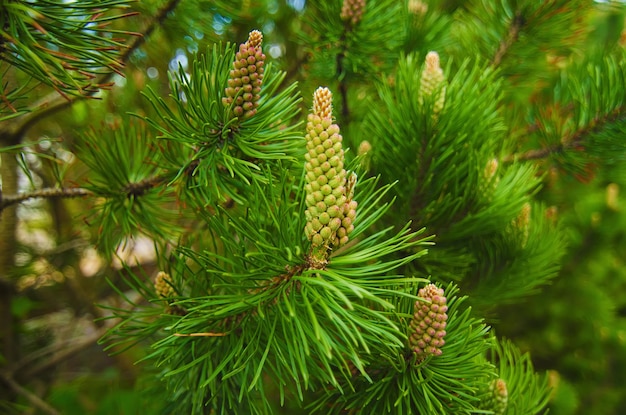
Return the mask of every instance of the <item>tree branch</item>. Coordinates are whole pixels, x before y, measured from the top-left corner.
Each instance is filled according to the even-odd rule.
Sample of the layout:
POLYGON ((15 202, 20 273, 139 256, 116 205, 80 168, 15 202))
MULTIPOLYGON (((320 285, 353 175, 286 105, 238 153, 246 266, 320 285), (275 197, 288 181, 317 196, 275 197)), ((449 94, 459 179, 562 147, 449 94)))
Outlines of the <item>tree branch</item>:
POLYGON ((15 380, 11 375, 5 372, 0 372, 0 380, 1 380, 14 391, 18 394, 24 396, 33 406, 37 408, 42 412, 51 415, 61 415, 59 411, 54 408, 41 399, 41 398, 19 384, 15 380))
MULTIPOLYGON (((337 56, 336 59, 337 75, 339 84, 338 85, 339 92, 341 97, 342 107, 342 116, 346 119, 349 117, 350 113, 347 95, 348 94, 347 87, 346 76, 343 62, 345 57, 345 44, 342 50, 337 56)), ((343 37, 342 39, 342 45, 343 43, 343 37)))
POLYGON ((512 45, 518 40, 521 29, 525 25, 525 20, 522 15, 518 12, 513 19, 510 25, 506 38, 501 41, 498 49, 496 52, 492 61, 492 66, 496 67, 499 66, 503 58, 506 54, 512 45))
POLYGON ((46 188, 38 190, 32 192, 22 193, 14 195, 2 195, 2 199, 0 201, 0 212, 9 206, 20 203, 30 199, 39 198, 59 198, 57 197, 69 198, 95 195, 92 191, 82 188, 46 188))
POLYGON ((540 149, 533 149, 521 154, 514 154, 506 156, 501 161, 507 163, 535 160, 547 158, 554 154, 562 153, 568 150, 579 148, 584 146, 586 140, 589 136, 602 130, 607 124, 615 122, 624 116, 626 107, 620 107, 602 117, 598 117, 591 121, 587 127, 578 130, 567 136, 562 138, 559 144, 540 149))
POLYGON ((69 358, 71 358, 81 351, 95 344, 106 332, 111 327, 107 326, 103 326, 89 335, 74 339, 70 342, 65 342, 48 351, 51 356, 43 361, 39 364, 27 370, 23 370, 20 377, 26 379, 30 379, 36 376, 40 373, 48 369, 69 358))
POLYGON ((138 182, 130 183, 121 190, 128 196, 140 196, 144 194, 151 189, 163 183, 168 177, 164 175, 157 175, 159 176, 150 177, 142 180, 138 182))
POLYGON ((560 144, 556 146, 540 149, 536 149, 530 150, 522 154, 514 154, 506 156, 502 159, 502 163, 508 163, 525 161, 536 160, 546 158, 553 154, 559 153, 565 150, 564 145, 560 144))
MULTIPOLYGON (((0 192, 0 212, 12 205, 21 203, 27 200, 38 198, 48 199, 57 198, 71 198, 89 196, 99 196, 106 197, 109 195, 100 195, 88 189, 77 187, 73 188, 46 188, 24 193, 12 195, 2 195, 0 192)), ((152 176, 137 182, 128 183, 125 187, 121 189, 121 193, 128 197, 133 196, 141 196, 151 189, 165 182, 170 177, 165 175, 152 176)))
MULTIPOLYGON (((76 102, 88 98, 92 98, 100 89, 95 89, 90 91, 86 94, 69 98, 64 97, 55 92, 51 93, 37 102, 30 108, 30 112, 21 117, 21 122, 14 122, 11 133, 13 144, 19 143, 28 130, 39 121, 55 113, 72 105, 76 102)), ((179 4, 181 0, 169 0, 157 13, 140 35, 134 38, 133 42, 128 46, 120 56, 120 63, 126 63, 132 54, 134 52, 145 43, 147 38, 152 34, 157 27, 161 26, 163 22, 168 16, 179 4)), ((109 83, 116 73, 111 71, 99 78, 96 84, 101 85, 109 83)))
MULTIPOLYGON (((54 344, 50 346, 36 351, 24 357, 13 366, 11 371, 0 371, 0 380, 7 384, 12 390, 23 396, 35 407, 47 414, 54 415, 60 415, 60 413, 36 395, 20 385, 14 378, 13 373, 19 372, 20 378, 23 382, 33 378, 43 371, 52 367, 69 358, 76 356, 76 354, 89 347, 96 344, 99 339, 114 325, 111 323, 99 327, 90 334, 54 344), (48 355, 50 356, 37 365, 29 369, 25 369, 30 364, 40 360, 48 355)), ((139 301, 138 293, 134 295, 138 298, 133 298, 133 301, 139 301)))

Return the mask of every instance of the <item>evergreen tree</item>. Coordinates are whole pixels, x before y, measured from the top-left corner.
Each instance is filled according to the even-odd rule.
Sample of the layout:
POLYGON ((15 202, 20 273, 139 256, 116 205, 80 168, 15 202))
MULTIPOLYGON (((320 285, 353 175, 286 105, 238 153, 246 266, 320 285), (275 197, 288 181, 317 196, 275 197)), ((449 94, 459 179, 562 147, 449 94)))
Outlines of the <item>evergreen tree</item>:
POLYGON ((96 394, 95 402, 102 413, 148 412, 153 413, 248 413, 533 414, 618 413, 626 408, 621 398, 625 370, 624 222, 618 189, 626 184, 624 11, 621 6, 590 1, 395 1, 391 0, 281 1, 48 1, 5 1, 0 4, 0 61, 3 77, 0 113, 2 186, 0 223, 2 410, 18 413, 27 405, 49 414, 66 407, 61 388, 36 394, 34 376, 97 339, 123 372, 127 355, 141 363, 133 399, 121 410, 96 394), (63 308, 96 320, 92 336, 58 352, 56 344, 40 344, 28 318, 63 308), (153 264, 123 254, 138 240, 149 240, 155 251, 153 264), (50 247, 43 250, 25 236, 42 232, 50 247), (592 381, 576 383, 580 373, 592 381))

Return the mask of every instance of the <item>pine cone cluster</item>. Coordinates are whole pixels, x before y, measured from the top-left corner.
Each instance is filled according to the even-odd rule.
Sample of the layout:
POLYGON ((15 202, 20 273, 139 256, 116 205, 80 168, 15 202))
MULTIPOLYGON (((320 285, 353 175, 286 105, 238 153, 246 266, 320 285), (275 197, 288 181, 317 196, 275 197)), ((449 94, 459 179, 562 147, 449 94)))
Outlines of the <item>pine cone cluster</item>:
POLYGON ((240 117, 246 119, 251 117, 256 114, 260 94, 264 71, 264 65, 265 57, 261 47, 263 36, 261 32, 257 30, 253 30, 249 35, 247 42, 241 44, 235 58, 228 82, 228 86, 225 90, 225 95, 222 99, 223 104, 228 108, 234 103, 232 110, 233 116, 240 117))
POLYGON ((365 0, 344 0, 343 2, 340 16, 343 21, 349 22, 351 26, 354 26, 360 22, 363 14, 365 10, 366 2, 365 0))
POLYGON ((420 361, 429 356, 438 356, 442 354, 441 348, 445 343, 444 338, 446 334, 445 330, 448 318, 447 313, 448 308, 446 304, 447 300, 444 294, 444 290, 435 286, 433 283, 419 289, 418 296, 431 302, 416 301, 414 308, 414 314, 410 324, 410 328, 409 345, 414 352, 416 356, 420 361))
POLYGON ((307 153, 305 155, 306 184, 305 185, 307 209, 305 213, 307 221, 305 232, 314 247, 325 247, 340 246, 348 242, 348 236, 353 229, 353 222, 356 215, 357 202, 352 199, 354 186, 356 182, 356 176, 353 172, 348 179, 344 165, 344 152, 342 146, 342 138, 338 125, 332 123, 332 93, 326 88, 320 87, 314 92, 313 113, 308 116, 306 140, 307 153))
POLYGON ((420 105, 424 105, 424 100, 428 97, 433 97, 433 113, 436 115, 442 111, 445 101, 445 94, 446 88, 445 83, 445 79, 442 68, 440 66, 440 60, 437 52, 432 51, 427 54, 425 61, 425 66, 421 75, 420 88, 418 94, 418 101, 420 105))

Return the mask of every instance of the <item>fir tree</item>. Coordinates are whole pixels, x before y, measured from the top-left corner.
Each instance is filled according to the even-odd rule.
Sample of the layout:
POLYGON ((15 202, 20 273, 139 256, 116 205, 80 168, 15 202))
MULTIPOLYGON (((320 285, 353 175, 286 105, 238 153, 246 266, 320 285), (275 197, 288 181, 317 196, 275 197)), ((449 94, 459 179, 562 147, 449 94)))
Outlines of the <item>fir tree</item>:
MULTIPOLYGON (((626 81, 622 7, 587 1, 424 2, 413 0, 134 2, 126 1, 7 1, 0 4, 0 61, 3 77, 0 117, 2 168, 0 259, 2 293, 1 408, 17 413, 25 405, 53 415, 65 406, 56 390, 38 397, 32 388, 34 376, 55 363, 48 349, 37 350, 35 331, 19 340, 28 346, 20 352, 17 333, 38 306, 51 313, 68 297, 75 315, 87 314, 100 345, 121 365, 128 352, 143 370, 133 387, 149 413, 491 414, 604 413, 622 410, 620 376, 601 386, 574 383, 578 371, 599 379, 602 371, 567 358, 572 350, 589 358, 611 359, 624 369, 624 273, 620 270, 624 230, 619 190, 625 184, 626 143, 623 139, 626 81), (569 335, 557 322, 580 323, 571 300, 544 295, 577 290, 590 294, 580 311, 597 319, 584 334, 571 337, 583 348, 602 340, 598 351, 563 347, 569 335), (151 264, 123 256, 124 249, 143 237, 154 246, 155 258, 151 264), (17 235, 33 233, 39 225, 53 247, 43 251, 17 235), (84 266, 89 255, 99 260, 99 267, 89 279, 84 266), (60 301, 39 285, 61 287, 60 301), (74 119, 57 122, 52 115, 63 110, 74 119), (580 276, 577 260, 590 256, 582 269, 593 276, 580 276), (615 273, 609 292, 598 286, 615 273), (594 253, 586 239, 606 244, 594 253), (596 396, 609 397, 593 412, 596 396)), ((95 342, 91 337, 77 344, 82 348, 95 342)), ((96 404, 105 413, 105 399, 96 404)))

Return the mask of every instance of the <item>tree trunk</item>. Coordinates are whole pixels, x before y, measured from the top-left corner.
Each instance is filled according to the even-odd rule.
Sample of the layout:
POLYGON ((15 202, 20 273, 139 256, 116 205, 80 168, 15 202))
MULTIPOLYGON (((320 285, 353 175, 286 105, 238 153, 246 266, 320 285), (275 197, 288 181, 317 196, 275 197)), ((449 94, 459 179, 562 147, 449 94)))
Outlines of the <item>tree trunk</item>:
MULTIPOLYGON (((15 291, 14 280, 12 273, 14 266, 14 258, 15 254, 17 217, 16 212, 17 204, 4 209, 0 214, 0 352, 1 356, 0 367, 7 367, 18 359, 18 351, 16 322, 11 311, 11 305, 15 291)), ((2 187, 2 194, 17 194, 17 160, 13 154, 0 153, 0 175, 2 187)), ((11 397, 11 391, 0 387, 0 401, 11 397)))

